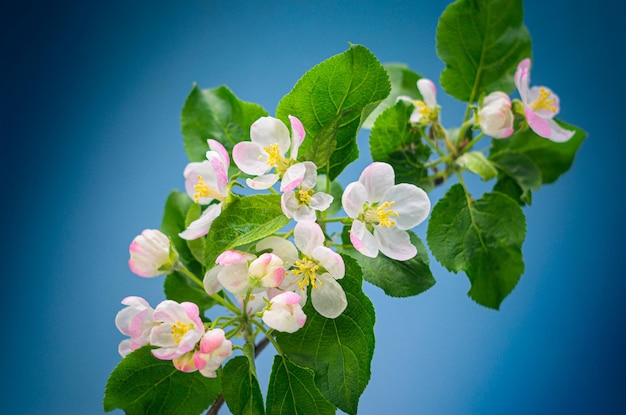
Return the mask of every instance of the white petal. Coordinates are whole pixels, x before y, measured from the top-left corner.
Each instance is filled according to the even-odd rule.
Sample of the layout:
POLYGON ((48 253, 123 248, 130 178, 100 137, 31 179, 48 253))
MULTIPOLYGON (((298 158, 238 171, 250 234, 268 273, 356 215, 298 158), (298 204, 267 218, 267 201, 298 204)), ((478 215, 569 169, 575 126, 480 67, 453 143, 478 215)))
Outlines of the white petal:
POLYGON ((352 225, 350 232, 350 239, 355 249, 365 256, 375 258, 378 254, 378 244, 372 234, 367 229, 364 223, 355 219, 352 225))
POLYGON ((235 145, 233 149, 233 159, 238 168, 246 174, 255 175, 260 175, 265 173, 273 168, 266 163, 267 155, 263 148, 263 146, 257 143, 249 142, 240 142, 235 145))
POLYGON ((426 192, 417 186, 405 183, 400 184, 392 187, 385 192, 382 198, 382 202, 395 202, 391 209, 400 215, 392 219, 396 222, 396 226, 402 230, 410 229, 416 226, 427 218, 430 212, 431 204, 428 196, 426 192))
POLYGON ((323 211, 329 208, 332 203, 334 199, 331 195, 322 192, 318 192, 314 194, 310 198, 309 204, 312 208, 316 210, 323 211))
POLYGON ((247 264, 234 264, 225 266, 223 268, 217 277, 220 282, 226 289, 234 294, 244 293, 249 286, 248 275, 248 269, 247 264))
POLYGON ((291 145, 290 156, 293 160, 297 160, 298 150, 304 139, 306 134, 303 126, 300 120, 296 116, 289 115, 288 117, 290 121, 292 132, 292 141, 291 145))
POLYGON ((277 174, 265 174, 256 177, 252 179, 246 179, 246 182, 250 188, 257 190, 263 190, 267 189, 271 187, 278 181, 279 177, 277 174))
POLYGON ((528 98, 530 79, 530 68, 531 62, 529 58, 526 58, 519 63, 514 77, 514 81, 517 88, 520 94, 521 99, 524 104, 528 104, 528 98))
POLYGON ((300 185, 304 178, 306 172, 306 168, 304 163, 298 163, 289 167, 286 171, 281 180, 281 184, 280 189, 281 192, 289 191, 293 190, 300 185))
POLYGON ((200 217, 194 221, 182 232, 178 234, 182 239, 193 240, 201 237, 207 234, 209 231, 213 221, 221 214, 222 203, 214 204, 207 207, 200 217))
POLYGON ((297 223, 294 229, 294 239, 296 247, 307 256, 311 257, 315 248, 322 246, 325 240, 325 237, 321 228, 318 224, 312 221, 303 221, 297 223))
POLYGON ((217 265, 209 270, 205 275, 203 281, 204 287, 206 292, 211 295, 217 293, 223 288, 218 278, 217 278, 223 267, 223 265, 217 265))
POLYGON ((550 126, 551 133, 549 139, 555 142, 565 142, 571 139, 575 132, 570 130, 566 130, 556 123, 554 120, 550 119, 548 122, 550 126))
POLYGON ((313 306, 318 313, 327 318, 336 318, 344 311, 347 306, 347 299, 344 290, 337 281, 328 274, 322 274, 319 277, 321 284, 317 289, 311 289, 311 298, 313 306))
POLYGON ((329 248, 325 246, 319 246, 314 249, 312 257, 316 259, 322 267, 324 267, 332 277, 336 279, 340 279, 344 277, 345 273, 345 265, 342 257, 336 252, 329 248))
POLYGON ((227 171, 230 166, 230 160, 228 152, 225 148, 221 143, 217 141, 212 139, 208 139, 207 141, 210 151, 213 151, 219 154, 227 171))
POLYGON ((433 82, 426 78, 422 78, 417 81, 417 86, 419 91, 423 98, 424 102, 428 107, 433 108, 437 106, 436 93, 436 88, 433 82))
POLYGON ((417 249, 411 244, 409 234, 405 231, 401 230, 396 227, 392 227, 388 228, 384 227, 376 226, 374 230, 374 236, 382 253, 392 259, 403 261, 413 258, 417 253, 417 249))
POLYGON ((395 179, 395 175, 393 169, 389 164, 381 162, 374 162, 367 166, 363 171, 358 181, 365 186, 367 193, 367 200, 371 203, 380 201, 384 192, 394 185, 395 179))
POLYGON ((306 162, 299 163, 305 166, 305 171, 302 182, 301 182, 300 186, 305 189, 308 188, 314 188, 317 182, 317 166, 312 162, 306 162))
POLYGON ((368 201, 368 194, 364 185, 359 182, 353 182, 346 187, 342 195, 342 204, 343 208, 350 218, 357 218, 363 209, 363 205, 368 201))
POLYGON ((305 205, 301 205, 293 211, 293 218, 296 222, 309 221, 314 221, 317 219, 315 211, 309 206, 305 205))
POLYGON ((284 123, 278 119, 273 117, 262 117, 253 123, 250 130, 251 141, 254 143, 258 143, 261 147, 268 147, 276 143, 280 151, 280 155, 284 155, 289 150, 291 142, 289 132, 284 123))
POLYGON ((277 255, 286 263, 293 264, 299 257, 297 249, 294 244, 287 240, 276 236, 270 236, 263 239, 256 244, 256 250, 259 251, 270 249, 272 253, 277 255))

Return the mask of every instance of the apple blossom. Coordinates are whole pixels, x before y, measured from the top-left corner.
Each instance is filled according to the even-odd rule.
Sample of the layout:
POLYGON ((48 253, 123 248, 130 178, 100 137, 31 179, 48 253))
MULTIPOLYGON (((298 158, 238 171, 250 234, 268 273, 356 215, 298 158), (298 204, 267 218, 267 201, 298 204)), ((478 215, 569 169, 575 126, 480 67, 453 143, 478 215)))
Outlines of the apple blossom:
POLYGON ((513 125, 514 117, 511 108, 511 100, 508 95, 499 91, 491 93, 484 98, 482 106, 478 113, 478 121, 481 128, 484 133, 494 138, 505 138, 510 136, 514 132, 513 125))
POLYGON ((208 331, 204 334, 200 342, 199 350, 195 351, 193 358, 196 367, 204 377, 215 378, 217 370, 227 357, 232 356, 232 342, 226 339, 224 330, 217 328, 208 331))
POLYGON ((277 295, 271 299, 268 307, 264 312, 262 318, 265 324, 274 329, 283 332, 292 333, 303 327, 306 321, 306 317, 299 303, 301 298, 298 294, 288 291, 277 295))
POLYGON ((119 353, 123 357, 135 350, 149 343, 151 329, 158 324, 153 317, 153 310, 145 299, 135 296, 130 296, 123 299, 121 303, 127 306, 127 307, 119 311, 116 316, 115 321, 116 326, 121 333, 130 337, 130 339, 126 339, 121 342, 118 349, 119 353))
POLYGON ((240 170, 247 174, 257 176, 252 179, 247 179, 246 183, 253 189, 267 189, 274 185, 278 180, 282 178, 280 190, 283 192, 295 189, 302 181, 306 172, 306 167, 301 163, 296 162, 299 147, 305 138, 305 130, 299 119, 290 115, 289 118, 292 131, 291 139, 288 129, 282 121, 273 117, 263 117, 254 122, 250 129, 251 142, 238 142, 233 149, 233 160, 240 170), (283 157, 288 150, 290 154, 290 158, 283 157), (275 173, 270 173, 273 168, 275 173))
POLYGON ((317 181, 317 169, 314 163, 309 162, 300 163, 305 166, 305 174, 300 184, 297 189, 286 191, 281 197, 281 207, 283 212, 288 218, 292 218, 296 221, 310 220, 315 222, 316 218, 316 211, 324 211, 329 207, 333 200, 332 196, 322 192, 316 192, 313 190, 317 181))
POLYGON ((519 92, 528 124, 533 131, 540 136, 555 142, 563 142, 567 141, 574 135, 573 131, 567 130, 558 125, 553 118, 559 112, 560 104, 558 96, 548 88, 542 86, 529 88, 530 80, 530 72, 531 60, 528 58, 521 61, 518 66, 514 78, 515 84, 519 92))
POLYGON ((203 205, 209 205, 203 212, 200 217, 191 223, 183 232, 179 233, 180 237, 187 240, 194 240, 207 234, 214 220, 220 215, 223 203, 229 195, 228 180, 228 169, 230 165, 230 160, 227 151, 222 144, 215 140, 207 140, 210 150, 206 152, 206 161, 189 163, 184 171, 186 193, 193 198, 194 202, 203 205), (218 204, 210 204, 215 200, 218 204))
POLYGON ((395 177, 393 169, 388 163, 374 162, 364 169, 358 181, 349 184, 344 191, 342 198, 342 205, 347 214, 354 219, 350 232, 350 239, 354 247, 362 254, 369 257, 376 257, 380 251, 389 258, 403 261, 414 257, 417 252, 415 246, 411 244, 409 234, 405 231, 417 225, 426 219, 430 211, 430 201, 426 193, 418 187, 413 185, 404 183, 395 185, 395 177))
POLYGON ((159 230, 151 229, 146 229, 139 235, 134 238, 129 248, 130 257, 128 264, 132 272, 143 277, 153 277, 167 273, 173 268, 179 256, 174 249, 168 237, 159 230))
POLYGON ((430 79, 422 78, 417 81, 417 87, 424 100, 415 100, 408 96, 400 96, 396 99, 412 103, 416 107, 410 117, 410 123, 428 124, 439 120, 439 109, 436 98, 436 88, 434 84, 430 79))
POLYGON ((159 359, 168 360, 179 358, 188 352, 192 351, 197 343, 204 334, 204 327, 199 315, 199 310, 197 305, 193 303, 187 302, 178 303, 171 300, 165 300, 158 305, 155 310, 153 316, 155 321, 162 323, 152 328, 150 335, 150 344, 160 348, 152 350, 152 354, 159 359))

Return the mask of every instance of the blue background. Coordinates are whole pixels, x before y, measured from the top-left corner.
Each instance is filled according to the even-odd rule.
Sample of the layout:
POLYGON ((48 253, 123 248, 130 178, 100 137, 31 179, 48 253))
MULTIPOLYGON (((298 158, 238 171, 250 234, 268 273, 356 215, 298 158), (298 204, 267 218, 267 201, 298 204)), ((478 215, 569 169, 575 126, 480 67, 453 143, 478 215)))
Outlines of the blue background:
MULTIPOLYGON (((105 381, 120 359, 116 348, 122 337, 113 322, 125 295, 142 295, 154 305, 163 299, 161 278, 147 280, 134 276, 127 268, 128 244, 142 229, 159 227, 165 198, 172 189, 183 187, 182 172, 186 162, 179 125, 180 108, 194 81, 204 88, 227 84, 240 98, 263 105, 270 113, 305 71, 321 61, 346 49, 348 42, 366 45, 382 62, 399 61, 435 81, 443 67, 434 50, 435 27, 447 1, 394 1, 348 2, 320 1, 229 2, 171 1, 46 2, 33 0, 0 7, 3 94, 0 111, 3 227, 2 368, 6 385, 1 390, 0 412, 26 414, 101 414, 105 381)), ((524 248, 526 272, 499 312, 480 307, 465 295, 469 287, 466 276, 449 274, 432 260, 438 284, 417 298, 391 299, 369 284, 364 285, 377 310, 377 341, 371 380, 360 401, 360 413, 436 414, 613 413, 626 411, 626 333, 624 227, 624 121, 622 99, 626 95, 623 67, 626 38, 621 2, 606 0, 593 2, 526 0, 525 22, 533 38, 533 84, 550 86, 562 98, 561 118, 589 132, 571 170, 556 183, 535 192, 532 207, 525 209, 528 230, 524 248)), ((450 126, 461 117, 463 106, 440 93, 444 122, 450 126)), ((344 185, 355 179, 370 159, 365 145, 362 158, 340 177, 344 185)), ((259 373, 268 373, 272 353, 266 352, 259 362, 259 373)), ((425 223, 415 230, 424 239, 425 223)), ((432 193, 435 201, 443 191, 432 193)))

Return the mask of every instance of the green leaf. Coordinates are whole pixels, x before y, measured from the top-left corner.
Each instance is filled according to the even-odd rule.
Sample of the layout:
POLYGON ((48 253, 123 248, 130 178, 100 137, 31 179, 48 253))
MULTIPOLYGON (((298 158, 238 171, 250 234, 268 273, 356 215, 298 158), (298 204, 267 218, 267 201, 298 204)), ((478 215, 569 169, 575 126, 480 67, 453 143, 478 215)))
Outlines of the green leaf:
POLYGON ((307 319, 305 326, 293 334, 277 333, 277 340, 283 352, 296 364, 312 369, 315 373, 315 383, 323 395, 333 404, 348 414, 356 414, 359 399, 369 381, 374 347, 374 334, 373 329, 375 321, 374 307, 362 290, 362 274, 359 266, 353 258, 342 254, 346 267, 345 278, 338 280, 344 290, 348 301, 347 309, 335 319, 327 319, 316 312, 309 300, 304 308, 307 319))
POLYGON ((357 260, 363 272, 363 276, 365 280, 383 289, 387 295, 395 297, 404 297, 413 296, 421 293, 433 286, 436 282, 430 270, 429 263, 430 263, 426 249, 419 237, 409 230, 411 242, 417 249, 417 255, 412 259, 405 261, 397 261, 380 254, 375 258, 370 258, 360 254, 359 252, 352 248, 342 249, 342 251, 350 255, 357 260))
POLYGON ((524 204, 531 204, 531 191, 538 190, 541 186, 541 172, 539 168, 529 157, 522 153, 510 152, 506 151, 501 153, 493 155, 490 158, 497 168, 503 172, 504 177, 500 177, 493 190, 499 190, 524 204), (507 176, 516 186, 506 181, 507 176))
POLYGON ((427 240, 433 254, 442 265, 452 272, 465 271, 471 283, 469 294, 472 299, 485 306, 498 309, 502 301, 515 287, 524 269, 521 250, 525 234, 525 218, 519 205, 511 198, 501 193, 495 192, 484 194, 481 199, 472 200, 460 183, 450 188, 446 194, 434 207, 429 222, 427 240))
POLYGON ((399 96, 406 96, 419 100, 423 99, 417 87, 417 81, 422 77, 408 68, 405 64, 395 63, 389 63, 383 65, 388 74, 391 85, 391 91, 387 98, 385 98, 367 118, 363 124, 363 128, 371 129, 379 115, 388 108, 394 106, 399 96))
POLYGON ((397 182, 409 183, 419 185, 422 177, 426 171, 423 166, 431 154, 430 148, 422 143, 422 137, 418 129, 411 126, 409 119, 415 107, 411 104, 399 100, 395 105, 387 109, 376 119, 369 138, 370 152, 374 161, 386 162, 394 168, 397 182))
POLYGON ((186 193, 176 190, 171 192, 166 201, 161 227, 161 231, 169 237, 179 255, 179 259, 188 269, 196 275, 203 275, 202 265, 194 257, 186 241, 177 235, 186 228, 186 217, 189 210, 193 203, 191 199, 186 193))
POLYGON ((317 166, 326 166, 330 159, 336 147, 336 137, 341 125, 341 122, 345 115, 351 111, 347 110, 336 115, 334 119, 322 127, 315 138, 308 147, 303 157, 298 157, 301 159, 311 161, 317 166))
POLYGON ((201 315, 215 304, 215 301, 209 297, 203 288, 183 274, 178 272, 174 272, 166 276, 164 284, 164 291, 166 298, 180 303, 185 301, 192 302, 198 305, 201 315))
POLYGON ((335 407, 325 399, 315 385, 313 372, 309 369, 300 367, 284 357, 279 356, 275 356, 270 378, 267 395, 267 413, 274 415, 308 415, 312 414, 323 415, 327 415, 335 414, 335 407))
POLYGON ((223 395, 229 409, 233 415, 261 415, 265 413, 264 410, 263 399, 257 378, 251 373, 248 359, 244 356, 238 356, 229 360, 223 369, 222 380, 223 395))
POLYGON ((458 165, 480 176, 485 181, 495 178, 498 174, 498 172, 491 161, 490 161, 484 156, 482 152, 475 151, 473 152, 466 153, 455 160, 458 165))
POLYGON ((464 102, 476 102, 482 93, 488 93, 499 90, 509 93, 514 89, 512 74, 521 60, 531 55, 531 42, 529 34, 523 23, 523 9, 522 0, 458 0, 446 8, 439 21, 436 34, 436 48, 438 56, 446 65, 441 74, 440 84, 447 93, 464 102))
POLYGON ((516 181, 506 174, 501 174, 498 179, 494 186, 493 190, 507 195, 520 204, 520 206, 531 205, 532 203, 532 192, 528 190, 524 191, 516 181))
POLYGON ((544 184, 553 183, 564 173, 571 167, 575 156, 580 146, 587 135, 582 129, 559 121, 557 121, 563 128, 575 131, 574 135, 569 141, 562 143, 557 143, 545 138, 539 136, 530 129, 519 131, 507 139, 501 140, 492 140, 492 145, 489 158, 493 160, 503 159, 506 153, 512 153, 523 154, 535 164, 539 169, 541 173, 541 182, 544 184))
POLYGON ((195 83, 184 104, 181 116, 181 125, 185 150, 190 161, 202 161, 206 159, 206 152, 208 148, 207 139, 213 139, 221 142, 230 153, 237 142, 250 140, 250 127, 258 118, 268 115, 266 111, 259 105, 239 100, 225 85, 212 89, 201 90, 195 83))
POLYGON ((361 45, 352 45, 347 51, 326 60, 311 69, 299 80, 290 93, 283 97, 278 106, 276 113, 279 118, 286 120, 288 115, 294 115, 302 121, 307 135, 300 149, 301 154, 307 154, 313 143, 328 124, 335 122, 339 114, 346 113, 341 120, 335 137, 336 141, 335 149, 330 158, 330 170, 318 165, 321 174, 328 174, 333 181, 347 165, 358 158, 359 152, 356 140, 358 129, 377 104, 389 94, 390 88, 387 72, 372 53, 361 45))
POLYGON ((206 241, 205 262, 207 268, 213 267, 216 259, 222 252, 246 244, 251 243, 270 235, 284 227, 290 220, 283 214, 280 203, 280 195, 255 195, 238 198, 226 205, 219 216, 213 222, 206 241))
POLYGON ((201 413, 212 403, 220 392, 221 387, 219 378, 206 378, 198 372, 186 373, 177 370, 170 361, 156 359, 151 353, 150 347, 145 346, 124 357, 111 374, 107 382, 103 404, 106 413, 120 408, 125 411, 127 415, 139 415, 148 414, 155 415, 166 414, 170 415, 174 414, 187 415, 201 413))

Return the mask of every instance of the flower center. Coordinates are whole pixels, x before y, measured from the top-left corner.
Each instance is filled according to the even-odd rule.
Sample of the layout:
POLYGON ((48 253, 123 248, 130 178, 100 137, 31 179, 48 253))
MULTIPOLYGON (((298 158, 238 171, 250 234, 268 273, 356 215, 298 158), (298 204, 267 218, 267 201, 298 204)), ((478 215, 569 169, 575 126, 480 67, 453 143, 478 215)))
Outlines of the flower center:
POLYGON ((321 267, 317 264, 306 257, 299 261, 296 261, 294 265, 297 268, 290 271, 293 274, 299 277, 298 284, 301 290, 304 290, 307 286, 311 285, 313 289, 317 289, 319 284, 321 287, 322 282, 318 280, 317 274, 317 270, 321 267))
POLYGON ((550 93, 545 87, 540 87, 539 94, 535 101, 529 104, 530 108, 535 111, 540 110, 547 110, 551 112, 556 114, 557 110, 556 103, 556 98, 550 94, 550 93))
POLYGON ((179 344, 185 334, 190 330, 194 328, 194 327, 193 323, 188 325, 179 321, 178 321, 171 326, 172 332, 172 336, 176 344, 179 344))
POLYGON ((398 217, 399 215, 395 210, 390 209, 395 203, 394 201, 390 202, 386 202, 381 205, 374 208, 372 207, 367 208, 364 214, 364 219, 366 223, 377 223, 381 226, 387 227, 388 228, 396 225, 396 222, 389 217, 398 217))
POLYGON ((307 189, 300 189, 296 195, 296 197, 300 205, 303 205, 310 206, 310 202, 313 192, 310 187, 305 188, 307 189))
POLYGON ((275 167, 278 163, 280 161, 281 155, 279 150, 278 143, 273 143, 268 147, 264 147, 264 149, 268 154, 267 161, 266 159, 266 164, 272 167, 275 167))
POLYGON ((199 203, 200 199, 209 197, 221 201, 225 199, 217 190, 210 187, 205 183, 204 179, 201 175, 197 175, 198 181, 194 186, 195 193, 193 194, 193 198, 195 203, 199 203))
POLYGON ((414 100, 413 103, 417 111, 421 116, 420 122, 429 122, 437 120, 437 110, 430 107, 421 100, 414 100))

